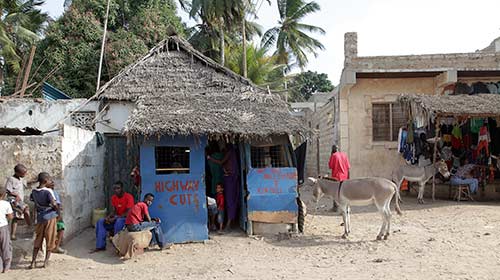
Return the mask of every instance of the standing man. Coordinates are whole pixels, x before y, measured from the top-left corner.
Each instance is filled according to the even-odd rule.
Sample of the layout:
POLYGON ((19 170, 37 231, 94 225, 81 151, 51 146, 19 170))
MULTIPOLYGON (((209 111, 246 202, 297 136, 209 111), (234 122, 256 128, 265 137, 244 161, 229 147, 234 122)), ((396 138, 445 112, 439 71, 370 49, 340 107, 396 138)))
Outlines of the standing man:
POLYGON ((113 186, 114 194, 111 199, 112 210, 111 214, 106 217, 99 220, 96 224, 96 247, 93 252, 102 251, 106 250, 106 239, 107 233, 111 231, 113 235, 117 233, 123 229, 125 225, 125 220, 127 215, 129 211, 134 205, 134 199, 132 195, 124 191, 122 182, 118 181, 113 186))
POLYGON ((11 239, 16 240, 17 222, 19 220, 25 220, 27 225, 31 226, 31 221, 30 216, 29 209, 28 205, 24 203, 24 191, 26 184, 24 178, 27 172, 27 168, 21 164, 17 164, 14 168, 14 176, 8 177, 5 184, 5 188, 7 192, 7 197, 13 209, 14 213, 14 218, 11 224, 11 239))
MULTIPOLYGON (((348 158, 346 154, 340 151, 337 145, 332 145, 332 151, 331 156, 329 160, 329 167, 332 171, 331 177, 336 180, 341 182, 345 180, 349 179, 349 175, 350 165, 348 158)), ((334 200, 332 209, 335 213, 337 210, 337 206, 334 200)))
POLYGON ((150 230, 152 234, 152 238, 151 243, 156 244, 162 249, 164 248, 163 234, 160 226, 160 222, 161 222, 159 218, 150 218, 148 207, 152 205, 154 199, 154 195, 148 192, 144 197, 143 202, 139 202, 132 207, 127 216, 125 224, 129 232, 137 232, 145 230, 150 230))
POLYGON ((10 238, 8 222, 13 219, 13 211, 9 202, 5 201, 6 193, 5 189, 0 189, 0 269, 2 273, 6 273, 10 268, 11 263, 12 259, 12 246, 10 238))

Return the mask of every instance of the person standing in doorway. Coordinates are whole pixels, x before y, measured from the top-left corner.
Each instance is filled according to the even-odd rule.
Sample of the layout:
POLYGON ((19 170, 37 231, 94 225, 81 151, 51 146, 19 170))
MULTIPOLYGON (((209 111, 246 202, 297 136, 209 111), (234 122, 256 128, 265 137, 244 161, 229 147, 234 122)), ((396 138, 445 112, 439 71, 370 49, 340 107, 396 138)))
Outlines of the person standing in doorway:
MULTIPOLYGON (((329 161, 329 168, 332 170, 331 177, 336 180, 341 182, 350 178, 349 177, 350 164, 348 158, 346 154, 340 151, 337 145, 332 145, 332 152, 329 161)), ((334 204, 332 210, 335 211, 337 210, 337 206, 334 200, 334 204)))
POLYGON ((5 188, 7 192, 7 198, 11 205, 14 212, 14 218, 11 224, 11 239, 16 241, 17 222, 24 219, 27 225, 31 227, 31 220, 28 205, 24 203, 24 191, 26 184, 24 178, 27 173, 27 168, 21 164, 17 164, 14 168, 14 176, 8 177, 5 184, 5 188))
POLYGON ((217 160, 209 156, 208 155, 208 160, 217 163, 223 167, 224 177, 223 179, 224 195, 227 213, 227 222, 226 229, 230 229, 237 217, 240 198, 239 170, 238 158, 236 148, 231 144, 227 144, 224 154, 224 158, 221 160, 217 160))

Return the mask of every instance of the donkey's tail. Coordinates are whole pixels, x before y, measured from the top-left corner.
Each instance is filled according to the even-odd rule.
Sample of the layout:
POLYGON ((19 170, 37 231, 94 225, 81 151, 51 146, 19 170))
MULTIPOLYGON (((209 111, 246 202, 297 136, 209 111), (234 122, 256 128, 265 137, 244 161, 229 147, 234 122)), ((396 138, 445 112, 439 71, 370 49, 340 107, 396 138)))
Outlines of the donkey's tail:
POLYGON ((401 209, 400 207, 401 195, 400 197, 399 187, 398 189, 397 184, 394 183, 393 186, 395 189, 395 210, 399 216, 403 214, 401 209))

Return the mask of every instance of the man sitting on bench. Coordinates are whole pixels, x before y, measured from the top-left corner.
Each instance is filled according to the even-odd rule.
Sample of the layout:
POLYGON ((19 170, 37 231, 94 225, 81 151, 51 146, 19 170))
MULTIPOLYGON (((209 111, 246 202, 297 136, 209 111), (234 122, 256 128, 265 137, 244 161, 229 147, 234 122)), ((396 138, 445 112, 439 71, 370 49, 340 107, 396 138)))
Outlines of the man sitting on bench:
POLYGON ((450 182, 453 185, 469 185, 469 189, 471 193, 472 194, 476 194, 478 189, 479 183, 478 179, 474 178, 472 174, 473 171, 480 166, 473 164, 468 164, 468 162, 466 158, 464 161, 464 165, 463 165, 457 169, 456 173, 451 177, 450 182))

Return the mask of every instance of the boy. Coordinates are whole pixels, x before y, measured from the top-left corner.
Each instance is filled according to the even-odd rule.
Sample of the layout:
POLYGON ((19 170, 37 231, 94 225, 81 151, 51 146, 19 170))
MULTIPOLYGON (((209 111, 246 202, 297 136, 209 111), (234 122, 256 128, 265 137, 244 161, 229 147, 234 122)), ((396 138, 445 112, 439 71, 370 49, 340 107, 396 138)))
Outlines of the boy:
POLYGON ((6 273, 10 268, 12 257, 12 248, 10 238, 8 222, 9 220, 13 219, 13 211, 11 206, 9 202, 5 201, 6 195, 6 191, 0 188, 0 268, 2 269, 2 273, 6 273))
POLYGON ((160 219, 150 218, 148 207, 152 205, 154 199, 154 195, 148 192, 144 197, 143 202, 139 202, 132 207, 128 213, 125 222, 128 232, 137 232, 145 230, 150 230, 153 236, 151 243, 155 243, 161 248, 159 249, 164 249, 164 245, 167 245, 163 242, 164 238, 160 225, 160 219))
POLYGON ((46 241, 46 254, 43 268, 48 267, 51 253, 56 247, 57 229, 57 224, 58 209, 55 197, 53 191, 47 187, 52 181, 49 174, 45 172, 43 172, 38 175, 39 186, 32 191, 30 198, 35 204, 36 211, 35 240, 31 265, 28 267, 31 269, 35 268, 36 258, 44 240, 46 241))
POLYGON ((48 183, 48 188, 49 188, 53 191, 58 209, 58 214, 56 226, 57 230, 56 248, 54 249, 53 253, 64 254, 66 253, 66 251, 60 247, 62 243, 64 234, 65 226, 64 222, 62 218, 62 203, 59 194, 56 192, 54 187, 55 185, 53 181, 51 181, 49 185, 48 183))
POLYGON ((28 206, 24 202, 24 191, 26 184, 24 178, 27 173, 27 168, 21 164, 17 164, 14 168, 14 175, 7 178, 5 185, 5 189, 7 190, 7 197, 10 202, 15 214, 11 224, 11 239, 16 241, 17 221, 22 220, 24 219, 27 225, 31 227, 31 222, 29 210, 28 206))
POLYGON ((218 183, 216 186, 216 193, 217 213, 217 221, 219 224, 219 230, 221 231, 223 230, 223 226, 225 213, 224 206, 225 208, 224 195, 224 189, 222 183, 218 183))
POLYGON ((207 196, 207 205, 209 217, 209 230, 216 230, 215 219, 217 215, 218 211, 217 210, 217 204, 215 199, 211 197, 207 196))

